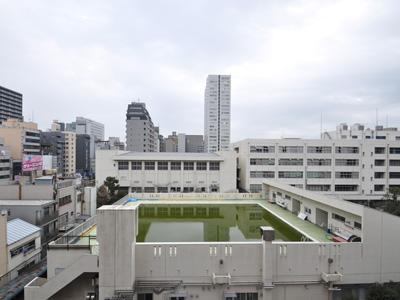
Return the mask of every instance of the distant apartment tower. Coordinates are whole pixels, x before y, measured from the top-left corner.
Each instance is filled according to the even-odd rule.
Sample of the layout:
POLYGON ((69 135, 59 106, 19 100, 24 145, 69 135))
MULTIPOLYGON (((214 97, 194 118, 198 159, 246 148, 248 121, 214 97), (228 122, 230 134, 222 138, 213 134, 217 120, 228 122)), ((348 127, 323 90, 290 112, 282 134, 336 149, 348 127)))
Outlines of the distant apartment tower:
POLYGON ((51 155, 53 158, 53 165, 57 170, 58 174, 63 174, 65 167, 64 168, 65 162, 65 136, 63 132, 59 131, 49 131, 40 133, 41 141, 41 151, 42 155, 51 155))
POLYGON ((230 140, 230 127, 231 105, 231 75, 208 75, 205 91, 204 122, 204 140, 205 152, 214 152, 224 150, 229 150, 230 140))
POLYGON ((350 139, 361 140, 366 140, 370 139, 377 140, 381 140, 400 141, 400 131, 395 127, 384 127, 381 125, 377 125, 374 129, 366 128, 363 124, 356 123, 350 126, 345 123, 342 123, 337 126, 335 131, 326 131, 321 134, 321 139, 336 140, 350 139))
MULTIPOLYGON (((104 140, 104 124, 92 120, 87 118, 81 117, 76 117, 75 128, 77 134, 84 134, 93 135, 95 138, 95 140, 104 140)), ((74 126, 74 122, 70 124, 68 124, 69 126, 68 127, 72 129, 74 126)))
POLYGON ((155 130, 153 122, 147 109, 145 103, 139 102, 132 102, 128 107, 126 117, 126 151, 143 152, 156 152, 156 141, 155 130))
POLYGON ((0 87, 0 124, 10 118, 17 119, 23 122, 22 107, 22 100, 23 96, 22 94, 6 88, 1 86, 0 87))
POLYGON ((72 132, 68 132, 66 131, 62 133, 64 133, 65 141, 65 150, 64 159, 65 157, 64 166, 64 174, 68 176, 73 175, 75 175, 76 171, 76 133, 72 132))

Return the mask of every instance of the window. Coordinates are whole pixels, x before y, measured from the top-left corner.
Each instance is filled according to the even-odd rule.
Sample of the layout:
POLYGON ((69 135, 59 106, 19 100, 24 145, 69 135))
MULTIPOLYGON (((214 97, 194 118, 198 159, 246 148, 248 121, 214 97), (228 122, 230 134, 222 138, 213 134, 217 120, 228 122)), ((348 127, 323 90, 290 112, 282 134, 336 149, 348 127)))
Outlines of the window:
POLYGON ((142 170, 142 162, 140 161, 133 161, 131 162, 132 166, 132 170, 142 170))
POLYGON ((375 166, 385 166, 385 160, 375 160, 375 166))
MULTIPOLYGON (((236 293, 236 298, 231 298, 234 300, 258 300, 258 293, 236 293)), ((228 300, 227 298, 226 300, 228 300)))
POLYGON ((303 172, 299 171, 279 171, 278 176, 280 178, 303 178, 303 172))
POLYGON ((25 254, 24 255, 35 250, 36 246, 35 244, 35 240, 33 240, 17 248, 10 250, 10 253, 11 257, 12 257, 19 255, 21 253, 25 254))
POLYGON ((273 171, 251 171, 250 174, 250 178, 274 178, 275 176, 275 172, 273 171))
POLYGON ((339 221, 344 222, 345 222, 346 218, 345 220, 345 217, 342 216, 335 213, 332 213, 332 218, 339 221))
POLYGON ((375 154, 385 154, 385 147, 375 147, 375 154))
POLYGON ((358 191, 358 185, 335 185, 335 191, 338 192, 353 192, 358 191))
POLYGON ((307 174, 307 178, 315 178, 319 179, 324 178, 331 178, 331 172, 323 171, 308 171, 307 174))
POLYGON ((308 159, 307 162, 308 165, 313 166, 324 166, 329 165, 330 167, 331 163, 331 159, 308 159))
POLYGON ((209 170, 218 171, 220 168, 220 163, 218 162, 209 162, 209 170))
POLYGON ((303 153, 303 146, 279 146, 279 152, 282 153, 303 153))
POLYGON ((148 293, 142 294, 138 293, 138 298, 136 299, 141 300, 153 300, 153 295, 152 293, 148 293))
POLYGON ((194 170, 194 162, 184 162, 184 170, 194 170))
POLYGON ((376 139, 386 139, 386 136, 376 136, 376 139))
POLYGON ((183 190, 184 193, 190 193, 194 192, 194 187, 184 187, 183 190))
POLYGON ((155 191, 155 187, 144 187, 144 192, 147 193, 154 193, 155 191))
POLYGON ((381 179, 385 178, 385 172, 375 172, 374 177, 376 179, 381 179))
POLYGON ((155 170, 155 162, 153 161, 145 161, 145 170, 155 170))
POLYGON ((332 151, 332 147, 328 146, 308 146, 307 149, 307 153, 331 153, 332 151))
POLYGON ((180 162, 174 161, 172 161, 171 164, 171 170, 181 170, 181 162, 179 161, 180 162))
POLYGON ((305 207, 304 206, 304 211, 306 214, 311 215, 312 213, 312 212, 311 208, 305 207))
POLYGON ((196 165, 196 170, 207 170, 207 162, 197 162, 196 165))
POLYGON ((386 185, 374 185, 374 191, 377 192, 384 192, 385 186, 386 185))
POLYGON ((335 162, 336 166, 358 166, 359 164, 359 160, 357 159, 336 159, 335 162))
POLYGON ((71 195, 69 195, 59 198, 59 205, 60 207, 72 202, 71 195))
POLYGON ((262 185, 260 184, 250 184, 250 193, 258 193, 262 191, 262 185))
POLYGON ((250 165, 275 165, 275 159, 271 158, 250 158, 250 165))
POLYGON ((301 165, 299 166, 303 165, 303 159, 289 159, 283 158, 285 159, 279 159, 279 165, 301 165))
POLYGON ((180 192, 181 191, 181 187, 171 187, 170 190, 172 192, 180 192))
POLYGON ((349 153, 347 154, 354 153, 359 153, 359 148, 357 147, 337 147, 335 149, 337 154, 338 153, 349 153))
POLYGON ((400 160, 389 160, 389 165, 392 166, 400 166, 400 160))
POLYGON ((392 179, 400 179, 400 172, 390 172, 389 174, 389 178, 392 179))
POLYGON ((118 170, 129 170, 129 162, 127 161, 119 161, 118 164, 118 170))
POLYGON ((253 153, 274 153, 275 151, 275 147, 273 146, 250 146, 250 152, 253 153))
POLYGON ((354 228, 361 230, 362 228, 362 224, 358 222, 354 221, 354 228))
POLYGON ((329 191, 331 190, 331 186, 329 185, 308 185, 307 184, 306 189, 310 191, 323 192, 329 191))
POLYGON ((400 154, 400 148, 398 147, 394 147, 396 148, 391 147, 390 150, 390 154, 400 154))
POLYGON ((164 161, 158 161, 157 164, 157 169, 160 170, 168 170, 168 162, 164 161))
POLYGON ((157 187, 157 192, 160 193, 168 193, 168 187, 157 187))
POLYGON ((142 191, 142 187, 131 187, 132 194, 133 193, 141 193, 142 191))
POLYGON ((335 178, 340 179, 358 179, 359 177, 359 172, 336 172, 335 174, 335 178))

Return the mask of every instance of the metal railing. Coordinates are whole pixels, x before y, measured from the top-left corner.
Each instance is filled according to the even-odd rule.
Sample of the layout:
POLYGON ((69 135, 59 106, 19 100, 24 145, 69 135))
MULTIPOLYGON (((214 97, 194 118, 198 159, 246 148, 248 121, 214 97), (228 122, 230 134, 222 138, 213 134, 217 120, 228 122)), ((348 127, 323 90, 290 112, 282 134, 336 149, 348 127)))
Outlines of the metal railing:
POLYGON ((24 273, 28 272, 33 269, 34 269, 39 265, 40 265, 43 260, 44 259, 40 260, 40 253, 37 253, 37 254, 33 256, 29 259, 29 264, 34 258, 34 260, 38 259, 38 263, 32 265, 24 269, 24 267, 28 265, 28 262, 26 261, 20 264, 16 267, 8 272, 1 276, 0 277, 0 287, 1 287, 8 283, 15 278, 23 274, 24 273), (20 270, 23 269, 25 270, 20 270))

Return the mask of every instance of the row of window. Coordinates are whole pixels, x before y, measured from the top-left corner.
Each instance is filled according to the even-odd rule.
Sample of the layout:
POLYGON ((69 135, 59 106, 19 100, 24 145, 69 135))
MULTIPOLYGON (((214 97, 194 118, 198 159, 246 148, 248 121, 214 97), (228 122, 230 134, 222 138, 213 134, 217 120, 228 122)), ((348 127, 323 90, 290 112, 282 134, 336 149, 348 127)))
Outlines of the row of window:
MULTIPOLYGON (((250 158, 250 165, 275 165, 275 158, 250 158)), ((303 166, 303 159, 296 159, 282 158, 278 160, 278 165, 297 166, 303 166)), ((335 166, 359 166, 359 160, 357 159, 335 159, 335 166)), ((320 165, 332 165, 332 159, 307 159, 307 165, 317 166, 320 165)), ((399 164, 400 166, 400 159, 399 164)))
POLYGON ((170 161, 172 162, 164 161, 157 161, 159 162, 151 161, 130 161, 132 162, 126 161, 118 161, 118 169, 121 170, 157 170, 170 170, 175 171, 183 170, 195 170, 201 171, 205 170, 216 171, 220 170, 220 162, 213 162, 197 161, 199 162, 187 161, 182 162, 180 161, 170 161))
MULTIPOLYGON (((207 192, 207 188, 205 187, 183 187, 177 186, 173 187, 161 186, 154 187, 156 186, 151 186, 147 187, 131 187, 131 192, 136 193, 167 193, 169 192, 174 193, 178 193, 182 192, 184 193, 188 193, 197 192, 195 193, 207 192)), ((210 192, 218 192, 220 188, 216 185, 212 185, 209 189, 210 192)))
MULTIPOLYGON (((327 179, 331 178, 331 172, 325 171, 307 171, 306 174, 306 178, 313 179, 314 178, 323 179, 327 179)), ((250 178, 275 178, 275 171, 250 171, 250 178)), ((303 178, 303 171, 278 171, 278 178, 303 178)), ((359 172, 350 172, 344 171, 342 172, 335 172, 335 178, 340 179, 359 179, 359 172)), ((400 176, 400 172, 390 172, 395 176, 400 176)), ((390 177, 393 178, 400 178, 400 177, 390 177)))
MULTIPOLYGON (((358 185, 334 185, 334 188, 335 192, 354 192, 358 191, 359 187, 358 185)), ((306 185, 306 189, 312 191, 324 192, 331 191, 331 186, 329 185, 306 185)), ((262 184, 250 184, 250 192, 253 193, 258 193, 262 191, 262 184)), ((299 188, 303 188, 303 185, 291 185, 299 188)))
MULTIPOLYGON (((278 146, 278 153, 304 153, 304 146, 278 146)), ((275 146, 250 146, 250 153, 275 153, 275 146)), ((332 153, 332 148, 334 147, 328 146, 307 146, 307 153, 332 153)), ((356 154, 360 151, 359 147, 343 146, 335 146, 335 153, 341 153, 356 154)), ((400 154, 400 147, 389 147, 389 154, 400 154)), ((375 154, 385 154, 387 148, 383 147, 375 147, 375 154)))

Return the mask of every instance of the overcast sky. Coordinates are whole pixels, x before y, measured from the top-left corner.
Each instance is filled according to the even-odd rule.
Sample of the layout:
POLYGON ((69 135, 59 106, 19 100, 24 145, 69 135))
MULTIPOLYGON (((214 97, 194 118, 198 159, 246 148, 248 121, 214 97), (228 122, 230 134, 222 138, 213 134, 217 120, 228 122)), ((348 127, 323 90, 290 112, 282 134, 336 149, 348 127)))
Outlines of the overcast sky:
POLYGON ((370 0, 323 1, 319 0, 289 1, 282 0, 270 1, 199 1, 117 1, 0 0, 0 85, 19 91, 24 94, 24 115, 26 120, 34 119, 44 131, 54 118, 68 123, 80 115, 106 124, 106 136, 119 136, 125 140, 125 114, 128 103, 138 99, 145 102, 155 124, 160 126, 162 134, 166 135, 173 131, 195 134, 203 134, 203 113, 205 81, 208 74, 232 74, 232 141, 250 137, 268 138, 295 137, 319 138, 321 113, 324 129, 332 129, 340 122, 359 122, 373 127, 376 122, 376 109, 379 108, 379 122, 383 125, 400 126, 400 1, 370 0))

